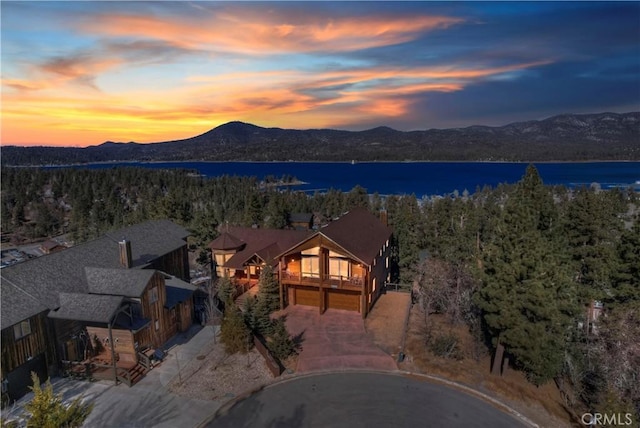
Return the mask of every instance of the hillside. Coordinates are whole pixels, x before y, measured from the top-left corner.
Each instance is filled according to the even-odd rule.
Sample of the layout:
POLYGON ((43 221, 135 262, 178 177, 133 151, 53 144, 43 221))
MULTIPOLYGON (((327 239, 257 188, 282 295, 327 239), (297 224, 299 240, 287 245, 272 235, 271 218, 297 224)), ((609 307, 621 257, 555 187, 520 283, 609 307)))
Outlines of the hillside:
POLYGON ((520 122, 498 127, 480 126, 405 132, 383 127, 358 132, 327 129, 297 130, 261 127, 241 122, 230 122, 195 137, 179 140, 147 144, 106 142, 100 145, 82 148, 32 147, 6 146, 2 148, 2 165, 33 165, 83 163, 117 161, 333 161, 385 161, 389 160, 440 161, 456 160, 479 161, 572 161, 595 160, 640 160, 640 111, 621 114, 609 113, 577 115, 573 114, 555 116, 544 120, 520 122))

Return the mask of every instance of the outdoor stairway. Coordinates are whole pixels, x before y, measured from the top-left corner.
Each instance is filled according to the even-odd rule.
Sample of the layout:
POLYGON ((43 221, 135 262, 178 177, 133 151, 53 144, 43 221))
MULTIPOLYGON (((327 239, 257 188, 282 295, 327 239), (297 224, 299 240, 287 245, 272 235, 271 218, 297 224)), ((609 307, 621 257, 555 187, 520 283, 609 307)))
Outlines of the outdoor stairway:
POLYGON ((142 365, 138 363, 132 367, 128 369, 124 368, 118 368, 118 380, 124 383, 131 387, 143 378, 148 371, 149 370, 142 365))

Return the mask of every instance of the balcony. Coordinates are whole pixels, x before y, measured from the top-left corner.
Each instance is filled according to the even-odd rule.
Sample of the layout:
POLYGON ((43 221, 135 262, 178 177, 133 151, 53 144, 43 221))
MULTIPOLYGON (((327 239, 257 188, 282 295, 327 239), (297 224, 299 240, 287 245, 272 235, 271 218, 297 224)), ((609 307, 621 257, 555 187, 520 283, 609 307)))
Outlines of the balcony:
POLYGON ((310 286, 339 289, 360 290, 362 289, 364 282, 363 278, 359 276, 352 276, 348 277, 344 276, 325 275, 321 278, 319 275, 313 276, 298 272, 283 271, 282 274, 281 283, 288 285, 299 285, 310 286))

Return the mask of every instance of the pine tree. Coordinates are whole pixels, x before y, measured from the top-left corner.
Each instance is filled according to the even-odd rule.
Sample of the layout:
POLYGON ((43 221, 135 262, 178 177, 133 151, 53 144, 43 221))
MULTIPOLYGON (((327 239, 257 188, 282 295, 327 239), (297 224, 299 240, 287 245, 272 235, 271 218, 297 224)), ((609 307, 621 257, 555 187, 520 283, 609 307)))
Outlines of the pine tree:
POLYGON ((495 219, 495 234, 487 245, 484 254, 484 266, 483 285, 476 297, 476 301, 482 311, 489 334, 493 337, 495 345, 501 344, 534 383, 540 384, 553 377, 561 370, 567 337, 573 324, 577 308, 576 293, 560 247, 554 239, 553 227, 555 215, 550 191, 544 188, 535 168, 529 167, 524 177, 507 200, 499 218, 495 219))
POLYGON ((221 340, 225 347, 226 352, 229 354, 234 354, 238 352, 245 353, 250 349, 251 341, 251 333, 245 322, 241 312, 233 303, 228 306, 227 305, 221 327, 221 340))
POLYGON ((235 288, 231 280, 227 277, 223 277, 218 279, 217 290, 218 295, 221 301, 224 303, 225 307, 232 304, 235 297, 235 288))
POLYGON ((259 290, 257 294, 258 306, 262 305, 265 311, 271 313, 280 309, 280 294, 278 282, 274 276, 272 266, 266 265, 262 267, 259 280, 259 290))
POLYGON ((608 299, 620 304, 635 302, 640 302, 640 214, 637 214, 632 228, 624 232, 617 247, 617 253, 619 261, 619 267, 614 276, 612 297, 608 299))
POLYGON ((62 393, 54 394, 52 385, 48 379, 43 389, 40 385, 40 381, 36 373, 32 372, 31 375, 33 386, 29 388, 34 392, 34 397, 24 407, 26 411, 27 427, 42 428, 80 427, 93 409, 93 403, 83 404, 80 398, 76 399, 68 405, 63 404, 62 393))
POLYGON ((281 361, 296 353, 296 345, 288 332, 283 318, 278 318, 273 321, 272 333, 271 333, 267 341, 267 345, 272 354, 281 361))

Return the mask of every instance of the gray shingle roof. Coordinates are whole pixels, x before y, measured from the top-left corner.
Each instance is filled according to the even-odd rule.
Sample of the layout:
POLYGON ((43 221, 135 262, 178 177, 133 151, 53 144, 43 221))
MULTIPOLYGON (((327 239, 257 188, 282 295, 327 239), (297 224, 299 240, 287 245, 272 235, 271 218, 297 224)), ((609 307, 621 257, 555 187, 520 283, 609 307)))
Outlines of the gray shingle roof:
POLYGON ((3 329, 7 327, 15 324, 36 314, 47 310, 48 308, 37 300, 6 280, 3 280, 0 284, 1 289, 0 294, 1 306, 0 310, 1 324, 3 329))
MULTIPOLYGON (((189 235, 187 230, 167 220, 154 220, 108 233, 97 239, 34 259, 3 268, 0 272, 1 283, 9 282, 13 287, 2 287, 2 322, 1 329, 6 328, 15 323, 41 312, 43 308, 55 309, 60 306, 58 293, 89 293, 89 283, 84 267, 110 269, 127 271, 120 266, 118 242, 124 237, 131 241, 133 267, 144 267, 150 261, 186 245, 184 239, 189 235), (27 304, 29 300, 25 296, 34 301, 33 305, 27 304)), ((99 280, 94 280, 93 285, 97 291, 103 286, 99 280)))
POLYGON ((88 291, 95 294, 116 295, 130 297, 140 297, 155 271, 142 269, 117 269, 101 268, 85 267, 85 272, 87 280, 88 291))
POLYGON ((56 310, 50 311, 48 316, 51 318, 92 322, 108 323, 121 305, 124 297, 118 296, 101 295, 78 293, 59 293, 60 308, 56 310))
POLYGON ((192 295, 196 289, 196 287, 171 275, 170 277, 165 277, 166 293, 166 300, 165 307, 172 308, 178 304, 186 301, 191 298, 192 295))

